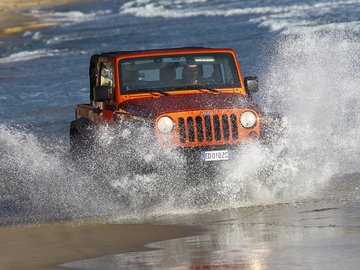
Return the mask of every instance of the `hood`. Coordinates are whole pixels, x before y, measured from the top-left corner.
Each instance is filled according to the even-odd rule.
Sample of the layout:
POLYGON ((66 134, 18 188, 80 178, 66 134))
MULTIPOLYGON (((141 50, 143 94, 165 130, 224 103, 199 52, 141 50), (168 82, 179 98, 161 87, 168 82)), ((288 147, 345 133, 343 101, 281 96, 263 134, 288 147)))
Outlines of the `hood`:
POLYGON ((155 98, 135 99, 127 101, 121 104, 119 109, 123 109, 130 113, 143 117, 148 117, 152 116, 156 117, 159 115, 174 112, 190 111, 201 110, 222 109, 245 108, 257 110, 255 104, 245 97, 238 94, 230 94, 224 93, 220 94, 204 93, 197 94, 191 94, 177 95, 163 96, 159 98, 155 98))

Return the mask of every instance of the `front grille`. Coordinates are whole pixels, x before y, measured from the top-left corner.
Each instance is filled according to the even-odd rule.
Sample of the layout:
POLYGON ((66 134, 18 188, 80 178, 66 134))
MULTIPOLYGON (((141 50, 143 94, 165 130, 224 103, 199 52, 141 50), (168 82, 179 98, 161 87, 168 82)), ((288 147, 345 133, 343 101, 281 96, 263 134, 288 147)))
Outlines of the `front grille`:
POLYGON ((201 142, 206 141, 208 142, 225 140, 224 141, 234 140, 238 140, 239 136, 238 123, 238 118, 236 114, 224 114, 222 115, 218 115, 208 116, 210 115, 192 117, 190 116, 186 118, 180 117, 178 119, 179 133, 180 143, 193 142, 201 142))

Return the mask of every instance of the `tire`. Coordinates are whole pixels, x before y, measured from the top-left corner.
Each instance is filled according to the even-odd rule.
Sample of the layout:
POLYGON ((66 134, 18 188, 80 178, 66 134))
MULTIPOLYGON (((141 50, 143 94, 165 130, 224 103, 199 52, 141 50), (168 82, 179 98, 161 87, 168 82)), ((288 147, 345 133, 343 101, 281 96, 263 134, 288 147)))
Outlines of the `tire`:
POLYGON ((211 162, 207 162, 195 161, 191 158, 187 159, 185 171, 186 171, 186 183, 192 185, 196 185, 194 186, 204 183, 212 183, 218 174, 218 170, 217 163, 211 162))
POLYGON ((80 157, 84 157, 90 153, 94 145, 93 130, 93 126, 91 122, 87 119, 83 118, 79 118, 71 122, 70 127, 70 152, 72 157, 77 159, 80 157))

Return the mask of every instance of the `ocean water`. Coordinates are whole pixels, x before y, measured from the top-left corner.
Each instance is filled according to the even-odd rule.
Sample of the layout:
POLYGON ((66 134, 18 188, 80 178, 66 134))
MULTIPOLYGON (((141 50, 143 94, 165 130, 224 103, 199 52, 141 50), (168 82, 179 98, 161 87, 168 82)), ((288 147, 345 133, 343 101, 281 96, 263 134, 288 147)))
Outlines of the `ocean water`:
MULTIPOLYGON (((125 1, 106 0, 24 12, 48 22, 62 22, 59 26, 38 31, 29 31, 2 39, 0 48, 0 195, 1 223, 28 222, 85 217, 112 216, 134 219, 166 214, 179 214, 202 211, 325 198, 337 178, 358 173, 360 162, 360 115, 359 111, 360 91, 360 1, 353 0, 333 1, 279 0, 275 1, 173 0, 145 0, 125 1), (102 148, 83 162, 88 165, 82 169, 75 166, 69 156, 68 135, 76 104, 88 102, 89 94, 88 65, 91 55, 102 51, 151 49, 184 46, 229 47, 236 51, 244 75, 258 75, 261 85, 260 91, 254 98, 263 110, 282 113, 286 130, 278 144, 270 149, 256 143, 245 144, 239 151, 233 161, 223 164, 222 173, 214 179, 207 179, 197 186, 188 186, 183 180, 183 159, 165 149, 160 149, 152 144, 145 131, 129 148, 143 157, 143 164, 155 163, 160 167, 170 169, 162 173, 131 175, 129 161, 124 161, 118 142, 127 137, 127 131, 118 127, 103 127, 99 142, 102 148)), ((359 199, 357 192, 342 193, 342 199, 355 201, 359 199)), ((356 184, 350 190, 357 190, 360 185, 356 184)))

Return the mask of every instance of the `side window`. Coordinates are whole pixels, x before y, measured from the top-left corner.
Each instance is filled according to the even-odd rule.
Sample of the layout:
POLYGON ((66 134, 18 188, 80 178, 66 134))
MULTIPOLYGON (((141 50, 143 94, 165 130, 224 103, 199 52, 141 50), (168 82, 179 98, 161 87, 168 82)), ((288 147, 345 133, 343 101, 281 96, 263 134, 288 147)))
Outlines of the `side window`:
POLYGON ((112 62, 101 62, 100 67, 100 78, 99 85, 104 86, 113 86, 113 67, 112 62))

